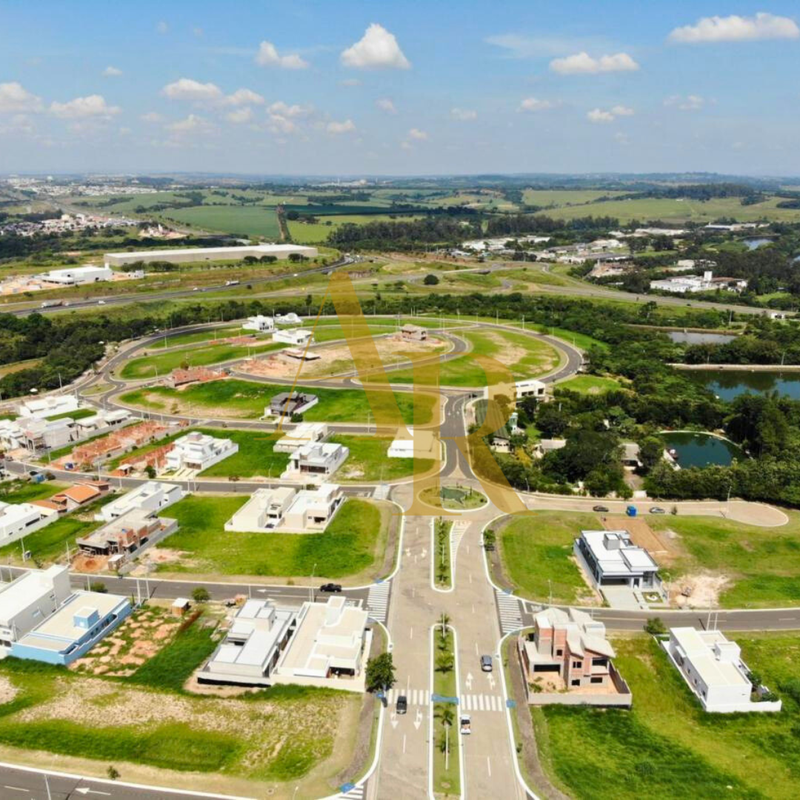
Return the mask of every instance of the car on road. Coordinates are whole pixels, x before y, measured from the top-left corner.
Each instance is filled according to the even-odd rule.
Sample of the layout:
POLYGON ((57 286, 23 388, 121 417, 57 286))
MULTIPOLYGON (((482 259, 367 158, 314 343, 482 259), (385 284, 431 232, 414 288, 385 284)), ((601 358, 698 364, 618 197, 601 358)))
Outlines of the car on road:
POLYGON ((649 509, 649 513, 659 515, 667 514, 666 513, 665 509, 655 506, 649 509))
POLYGON ((609 512, 609 508, 605 506, 601 505, 596 505, 594 506, 593 507, 593 511, 599 513, 607 513, 609 512))
POLYGON ((482 655, 480 658, 480 662, 482 671, 487 672, 492 672, 493 668, 493 661, 491 655, 482 655))
POLYGON ((199 291, 199 287, 193 287, 192 291, 199 291))
POLYGON ((407 697, 404 695, 399 695, 396 702, 396 712, 398 715, 407 713, 408 705, 407 697))
POLYGON ((104 305, 106 304, 104 300, 99 300, 98 303, 98 305, 104 305))
POLYGON ((339 593, 342 591, 342 587, 340 584, 330 583, 326 583, 321 586, 319 590, 320 592, 335 593, 339 593))
POLYGON ((465 714, 460 716, 460 734, 465 735, 471 734, 471 719, 470 715, 465 714))

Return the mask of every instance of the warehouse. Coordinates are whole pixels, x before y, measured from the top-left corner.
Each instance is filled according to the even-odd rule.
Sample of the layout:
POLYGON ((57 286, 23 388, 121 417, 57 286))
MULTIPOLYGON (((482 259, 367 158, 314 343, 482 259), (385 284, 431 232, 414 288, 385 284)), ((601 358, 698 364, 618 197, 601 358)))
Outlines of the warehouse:
POLYGON ((113 275, 112 271, 107 265, 103 267, 88 265, 86 266, 52 270, 39 276, 42 281, 50 283, 54 283, 62 285, 82 285, 96 282, 112 280, 113 275))
POLYGON ((260 258, 271 255, 279 259, 286 259, 293 255, 299 255, 308 258, 315 258, 318 254, 317 248, 288 244, 265 244, 257 245, 205 248, 182 248, 112 253, 104 254, 105 267, 120 267, 136 263, 167 262, 172 264, 217 261, 238 261, 248 257, 260 258))

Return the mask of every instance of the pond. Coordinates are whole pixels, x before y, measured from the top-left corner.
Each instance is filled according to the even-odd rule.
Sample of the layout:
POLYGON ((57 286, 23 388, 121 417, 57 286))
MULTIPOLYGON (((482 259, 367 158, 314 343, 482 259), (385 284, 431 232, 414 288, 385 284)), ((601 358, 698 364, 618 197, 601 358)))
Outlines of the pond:
POLYGON ((800 372, 789 371, 785 372, 777 371, 721 370, 694 370, 686 373, 693 379, 701 383, 725 401, 729 401, 746 392, 757 393, 765 393, 776 391, 780 394, 795 399, 800 399, 800 372))
POLYGON ((728 441, 706 433, 675 432, 662 434, 667 448, 677 450, 677 462, 682 468, 693 467, 704 467, 712 465, 729 466, 734 458, 741 460, 746 457, 743 451, 736 445, 728 441))
POLYGON ((742 240, 743 244, 747 246, 749 250, 753 250, 758 248, 763 245, 772 243, 773 240, 768 238, 751 238, 742 240))
POLYGON ((676 343, 693 344, 724 344, 736 339, 735 335, 707 332, 685 331, 671 331, 666 334, 670 340, 676 343))

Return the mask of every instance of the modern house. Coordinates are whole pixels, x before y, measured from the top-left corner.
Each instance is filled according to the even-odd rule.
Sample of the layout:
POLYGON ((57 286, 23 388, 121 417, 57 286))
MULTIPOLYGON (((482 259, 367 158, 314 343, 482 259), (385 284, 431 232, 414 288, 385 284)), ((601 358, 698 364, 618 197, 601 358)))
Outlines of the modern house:
POLYGON ((630 690, 613 665, 614 649, 605 637, 605 625, 585 612, 573 608, 566 611, 556 608, 548 608, 535 615, 533 635, 518 637, 518 653, 526 685, 539 687, 528 694, 531 704, 558 703, 588 703, 594 705, 615 705, 629 706, 632 700, 630 690))
POLYGON ((240 508, 234 514, 224 525, 225 531, 250 532, 272 532, 283 522, 286 512, 297 494, 295 489, 287 487, 265 488, 256 490, 248 501, 240 508))
POLYGON ((251 497, 225 524, 225 530, 243 532, 273 532, 318 533, 324 531, 344 500, 344 496, 339 487, 332 484, 323 484, 315 489, 298 491, 287 487, 258 489, 251 497))
POLYGON ((633 544, 629 533, 623 530, 615 531, 590 531, 584 530, 574 543, 574 554, 599 589, 609 586, 625 586, 635 589, 661 591, 661 582, 658 576, 658 566, 646 550, 633 544))
POLYGON ((324 441, 328 435, 328 428, 326 423, 300 423, 293 430, 289 431, 280 439, 275 442, 273 449, 275 452, 286 453, 291 453, 299 447, 308 444, 324 441))
POLYGON ((63 417, 58 419, 30 418, 20 420, 21 434, 21 445, 32 451, 47 448, 59 448, 77 439, 77 433, 75 426, 75 421, 70 417, 63 417))
POLYGON ((122 267, 126 265, 138 263, 166 262, 174 264, 185 263, 225 261, 238 261, 248 257, 260 258, 272 256, 279 259, 286 259, 293 255, 300 255, 307 258, 315 258, 318 254, 317 248, 288 244, 261 244, 241 246, 201 248, 180 248, 161 250, 152 250, 112 253, 105 254, 104 262, 107 267, 122 267))
POLYGON ((299 491, 285 513, 283 524, 284 529, 288 531, 304 532, 320 532, 324 531, 345 499, 340 487, 334 484, 324 483, 314 489, 307 489, 299 491))
POLYGON ((242 329, 258 332, 258 333, 271 332, 275 329, 275 324, 272 317, 261 315, 248 317, 247 321, 242 325, 242 329))
POLYGON ((546 384, 536 379, 529 379, 516 382, 515 385, 516 400, 528 397, 533 397, 543 399, 546 397, 546 384))
POLYGON ((279 324, 290 324, 297 325, 302 324, 302 318, 294 312, 288 312, 290 313, 276 315, 275 321, 279 324))
POLYGON ((298 328, 290 329, 276 330, 273 336, 273 341, 287 344, 296 347, 303 347, 310 343, 313 343, 313 331, 306 329, 298 328))
POLYGON ((58 510, 28 503, 12 504, 0 501, 0 547, 18 540, 44 527, 58 518, 58 510))
POLYGON ((173 442, 172 448, 166 455, 166 469, 174 471, 188 469, 202 471, 237 453, 239 449, 239 445, 230 439, 222 439, 195 431, 183 436, 173 442))
POLYGON ((566 439, 540 439, 534 446, 533 455, 538 458, 541 458, 550 452, 564 448, 566 445, 566 439))
POLYGON ((296 414, 302 414, 318 403, 318 399, 315 395, 298 392, 293 392, 289 393, 283 392, 272 397, 269 406, 265 408, 265 412, 264 416, 275 416, 279 417, 284 416, 288 418, 296 414))
POLYGON ((133 509, 141 509, 154 514, 183 498, 183 491, 180 485, 153 481, 149 481, 124 494, 102 507, 95 516, 95 520, 109 522, 133 509))
MULTIPOLYGON (((133 509, 103 525, 85 536, 75 540, 80 550, 87 555, 102 556, 113 556, 117 555, 130 556, 141 551, 145 547, 156 543, 177 530, 179 524, 173 519, 161 518, 146 509, 133 509)), ((125 559, 119 559, 114 563, 117 567, 125 559)))
POLYGON ((425 341, 428 337, 428 330, 423 327, 411 324, 402 325, 401 331, 401 335, 404 340, 413 341, 425 341))
POLYGON ((739 646, 717 630, 700 631, 690 627, 671 628, 668 641, 662 643, 670 659, 707 712, 725 713, 759 711, 764 712, 781 711, 782 704, 780 700, 773 701, 752 699, 754 694, 757 699, 766 687, 754 687, 750 678, 750 670, 742 660, 739 646))
POLYGON ((349 456, 349 448, 340 444, 325 442, 319 442, 303 445, 290 455, 289 464, 286 471, 280 476, 285 479, 324 479, 334 474, 349 456))
POLYGON ((79 405, 78 399, 73 395, 69 394, 67 395, 53 395, 31 399, 23 402, 17 407, 18 414, 22 417, 33 417, 41 419, 57 415, 69 413, 77 410, 79 405))

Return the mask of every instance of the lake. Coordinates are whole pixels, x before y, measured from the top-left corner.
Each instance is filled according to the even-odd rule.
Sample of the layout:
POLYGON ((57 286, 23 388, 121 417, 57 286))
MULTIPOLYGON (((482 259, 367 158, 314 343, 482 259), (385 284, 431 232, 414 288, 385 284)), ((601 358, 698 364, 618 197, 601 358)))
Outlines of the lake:
POLYGON ((682 468, 693 467, 704 467, 712 465, 729 466, 734 458, 741 459, 745 458, 743 451, 733 443, 705 433, 696 433, 681 432, 661 434, 668 449, 674 448, 678 454, 678 463, 682 468))
POLYGON ((746 392, 757 393, 765 393, 775 391, 782 395, 795 399, 800 399, 800 372, 729 370, 694 370, 686 372, 691 378, 700 382, 722 399, 729 401, 746 392))
POLYGON ((768 238, 748 238, 741 241, 747 246, 749 250, 753 250, 763 245, 767 244, 772 243, 773 240, 768 238))
POLYGON ((734 335, 707 332, 677 331, 671 331, 666 334, 670 340, 676 343, 695 344, 724 344, 735 339, 734 335))

